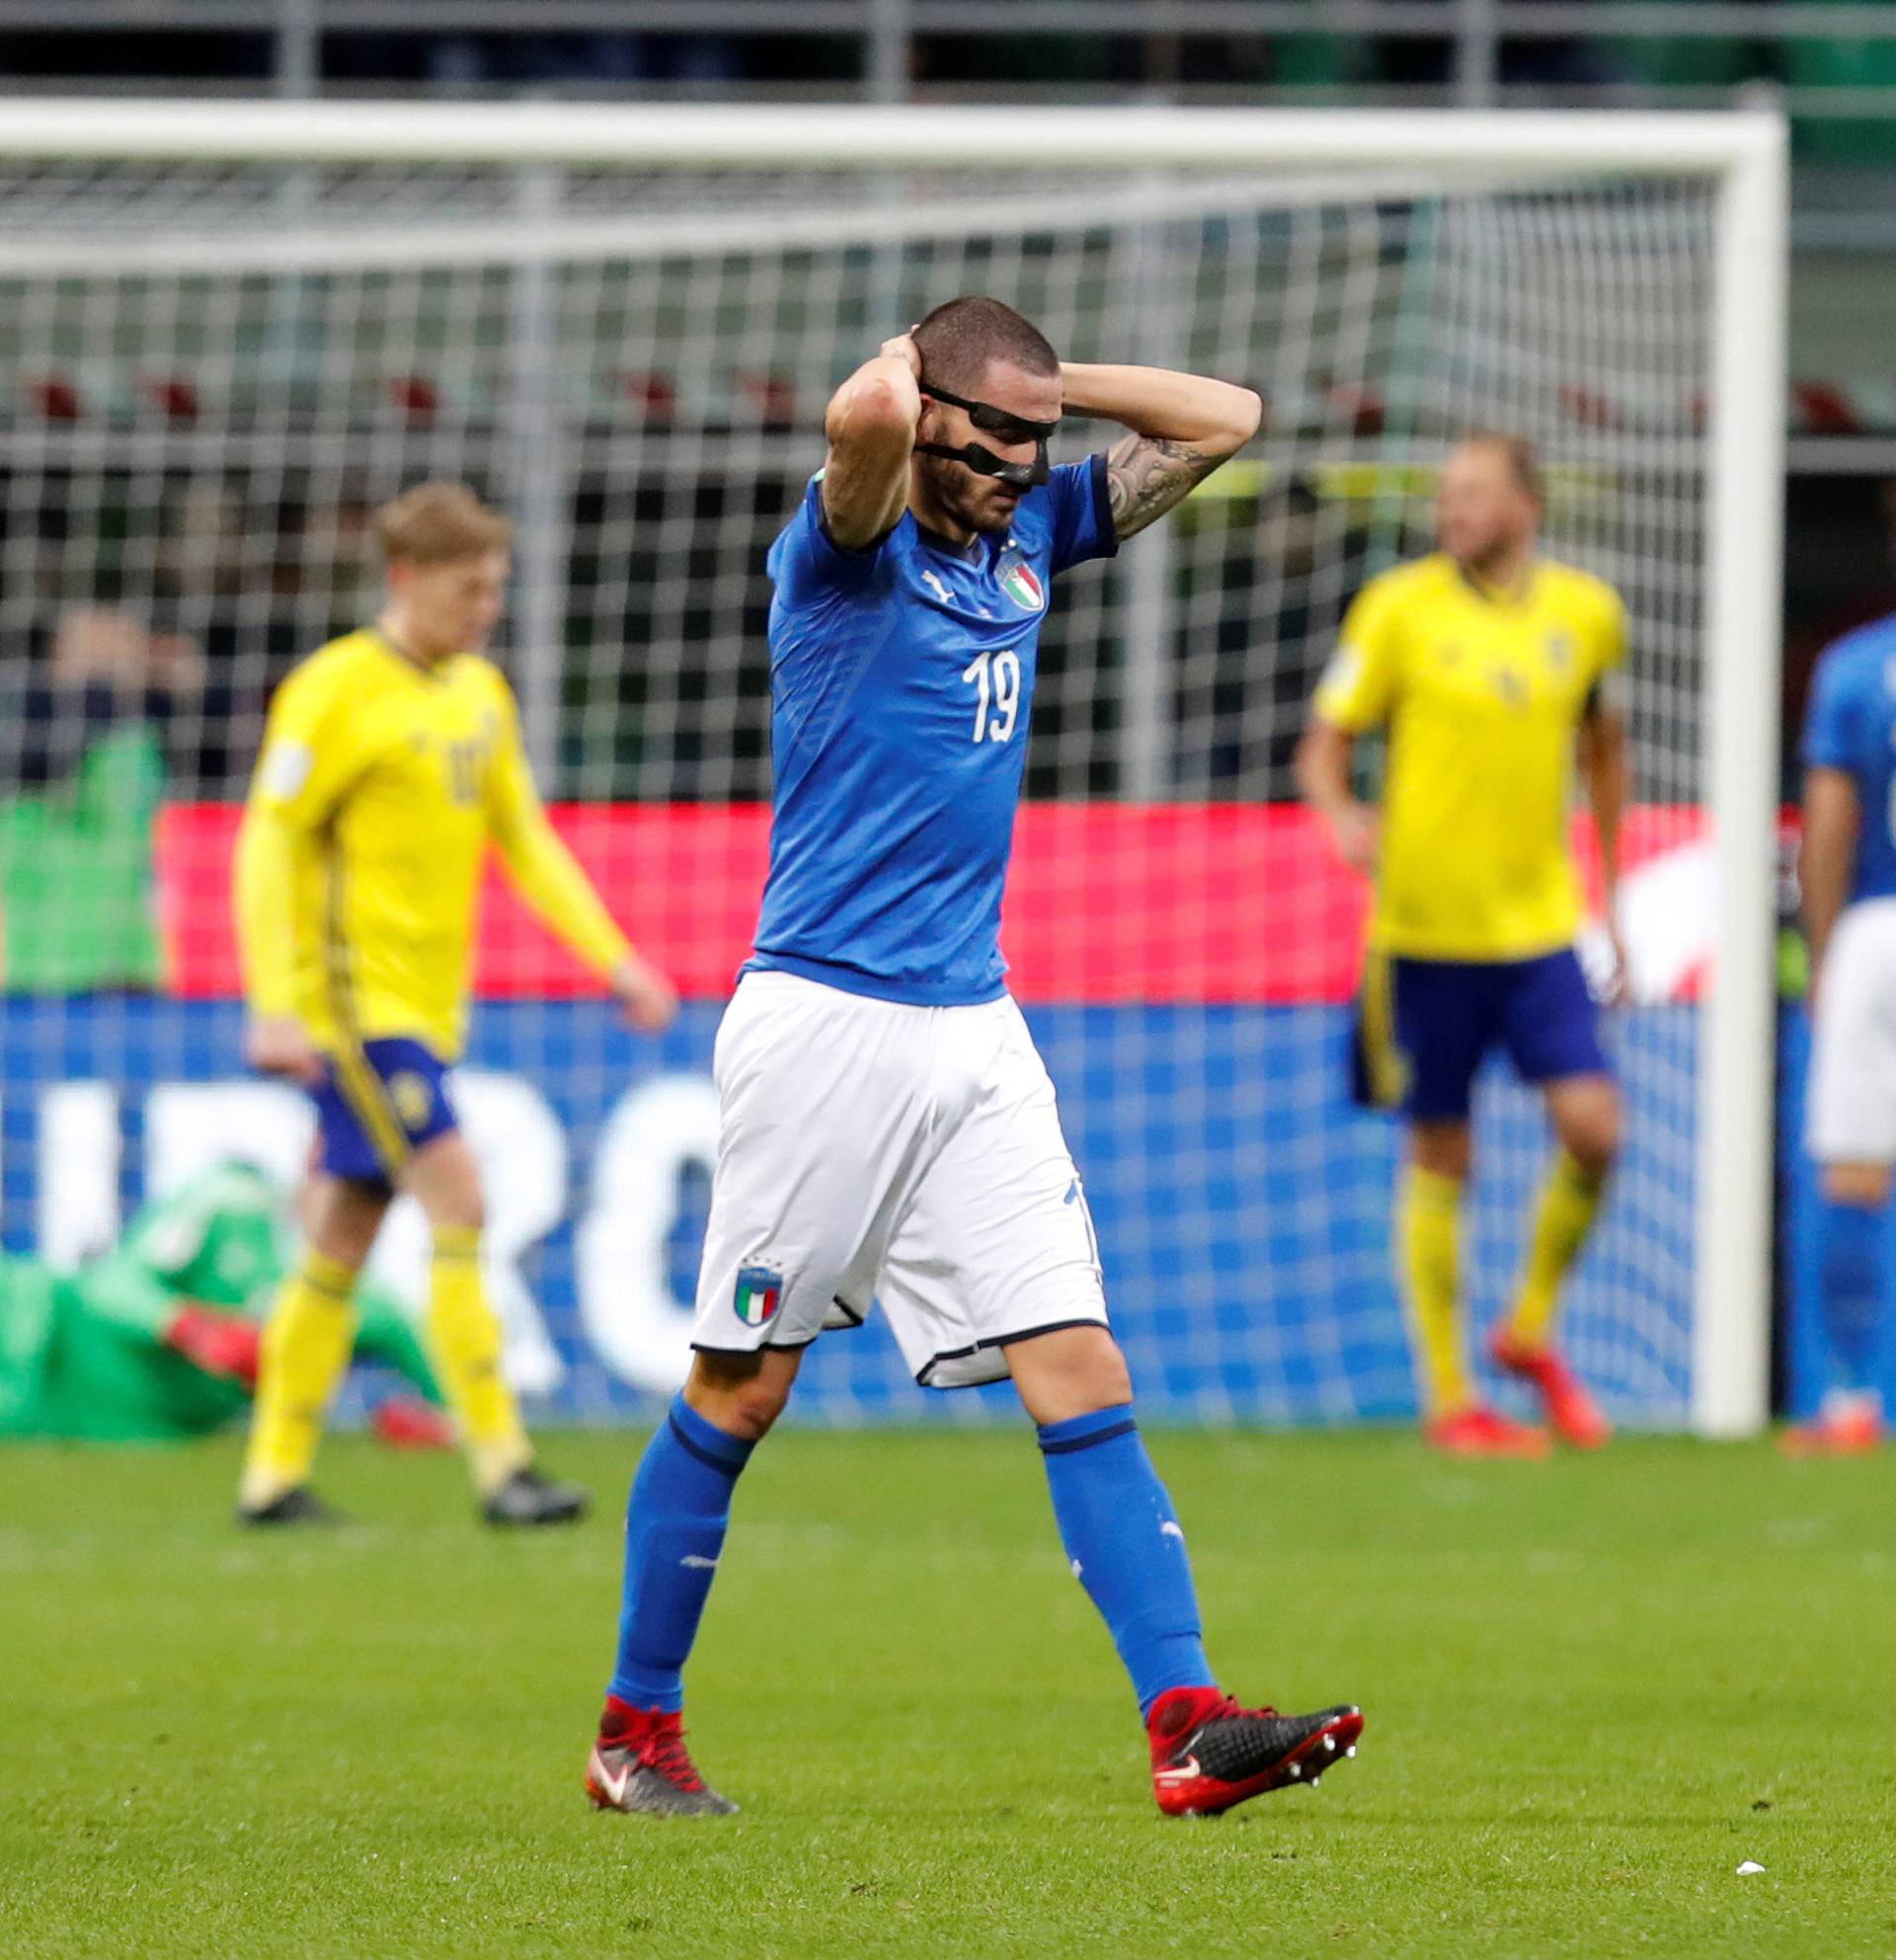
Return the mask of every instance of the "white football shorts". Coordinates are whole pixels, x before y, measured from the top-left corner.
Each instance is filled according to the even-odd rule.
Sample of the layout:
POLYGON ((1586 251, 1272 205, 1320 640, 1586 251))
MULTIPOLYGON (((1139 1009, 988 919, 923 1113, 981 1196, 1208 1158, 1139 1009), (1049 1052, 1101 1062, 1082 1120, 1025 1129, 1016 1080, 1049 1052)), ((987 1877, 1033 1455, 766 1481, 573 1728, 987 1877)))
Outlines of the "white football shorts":
POLYGON ((1107 1320, 1095 1232, 1059 1121, 1054 1086, 1011 997, 977 1006, 921 1007, 863 997, 784 973, 745 975, 719 1029, 713 1066, 720 1098, 720 1137, 692 1339, 695 1349, 723 1353, 806 1347, 826 1327, 859 1326, 878 1300, 917 1381, 938 1388, 973 1386, 1006 1376, 1005 1346, 1036 1334, 1107 1320))
POLYGON ((1837 923, 1827 955, 1816 1011, 1807 1104, 1807 1137, 1811 1154, 1821 1163, 1896 1163, 1896 899, 1873 899, 1848 905, 1837 923))

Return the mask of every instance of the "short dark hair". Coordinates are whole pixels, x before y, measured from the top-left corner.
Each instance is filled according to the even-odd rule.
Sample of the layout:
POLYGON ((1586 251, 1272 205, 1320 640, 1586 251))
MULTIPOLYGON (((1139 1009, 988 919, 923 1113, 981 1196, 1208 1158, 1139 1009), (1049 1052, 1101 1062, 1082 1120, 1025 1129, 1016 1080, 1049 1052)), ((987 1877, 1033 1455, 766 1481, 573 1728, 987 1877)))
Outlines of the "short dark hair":
POLYGON ((964 295, 938 306, 912 329, 912 340, 921 357, 923 378, 955 393, 969 396, 978 388, 988 362, 999 359, 1038 376, 1059 373, 1060 359, 1052 344, 1032 323, 1001 301, 986 295, 964 295))
POLYGON ((1492 448, 1504 456, 1519 488, 1540 505, 1545 502, 1544 477, 1538 449, 1531 439, 1514 432, 1489 427, 1477 427, 1466 431, 1462 438, 1462 446, 1475 445, 1492 448))

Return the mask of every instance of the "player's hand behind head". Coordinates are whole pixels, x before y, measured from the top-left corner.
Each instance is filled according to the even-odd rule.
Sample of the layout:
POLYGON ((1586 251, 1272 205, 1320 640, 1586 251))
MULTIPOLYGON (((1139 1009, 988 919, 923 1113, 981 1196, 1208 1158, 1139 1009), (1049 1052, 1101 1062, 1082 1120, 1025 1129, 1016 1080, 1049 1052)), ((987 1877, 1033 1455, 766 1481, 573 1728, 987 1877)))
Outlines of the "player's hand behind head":
POLYGON ((879 354, 884 357, 894 358, 906 362, 916 380, 920 381, 922 370, 921 356, 910 334, 905 333, 885 341, 879 349, 879 354))
POLYGON ((281 1016, 254 1020, 245 1031, 245 1056, 249 1065, 263 1073, 280 1075, 313 1087, 321 1081, 324 1066, 322 1057, 299 1022, 281 1016))
POLYGON ((612 976, 611 986, 630 1024, 641 1032, 658 1033, 670 1026, 678 1012, 677 992, 664 973, 636 953, 626 958, 612 976))

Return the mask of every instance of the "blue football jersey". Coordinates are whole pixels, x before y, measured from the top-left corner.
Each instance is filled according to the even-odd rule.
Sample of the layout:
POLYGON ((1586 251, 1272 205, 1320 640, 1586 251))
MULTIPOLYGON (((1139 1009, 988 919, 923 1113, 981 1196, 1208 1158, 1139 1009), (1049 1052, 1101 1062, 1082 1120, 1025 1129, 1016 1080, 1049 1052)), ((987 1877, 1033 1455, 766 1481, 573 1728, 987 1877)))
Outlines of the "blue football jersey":
POLYGON ((768 553, 775 789, 769 872, 750 969, 787 971, 858 993, 931 1007, 988 1002, 1005 990, 998 924, 1030 723, 1039 638, 1054 575, 1116 550, 1103 456, 1054 470, 1048 483, 1021 498, 1008 532, 978 536, 966 548, 920 527, 908 510, 882 543, 858 553, 833 544, 822 526, 820 478, 768 553))
POLYGON ((1846 770, 1855 780, 1861 813, 1851 897, 1853 901, 1896 896, 1896 620, 1894 616, 1852 633, 1827 650, 1817 666, 1804 727, 1803 751, 1804 764, 1846 770))

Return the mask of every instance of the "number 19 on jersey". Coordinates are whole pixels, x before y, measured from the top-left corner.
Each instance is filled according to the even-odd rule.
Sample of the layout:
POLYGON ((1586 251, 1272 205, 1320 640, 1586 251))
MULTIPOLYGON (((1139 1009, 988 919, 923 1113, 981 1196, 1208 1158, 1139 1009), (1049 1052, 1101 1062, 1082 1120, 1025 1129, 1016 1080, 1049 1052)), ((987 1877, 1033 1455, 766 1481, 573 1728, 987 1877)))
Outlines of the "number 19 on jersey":
POLYGON ((1019 711, 1021 688, 1021 666, 1016 653, 1010 649, 993 654, 984 652, 965 669, 962 679, 977 686, 977 704, 972 740, 976 745, 988 741, 1006 743, 1014 733, 1019 711))

